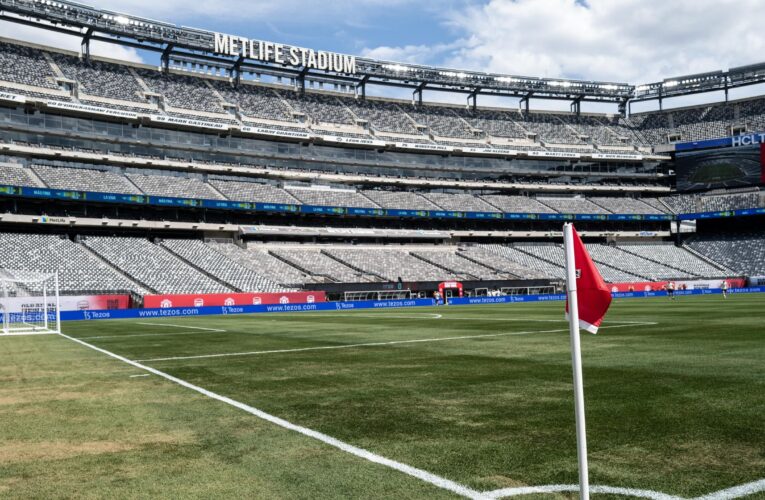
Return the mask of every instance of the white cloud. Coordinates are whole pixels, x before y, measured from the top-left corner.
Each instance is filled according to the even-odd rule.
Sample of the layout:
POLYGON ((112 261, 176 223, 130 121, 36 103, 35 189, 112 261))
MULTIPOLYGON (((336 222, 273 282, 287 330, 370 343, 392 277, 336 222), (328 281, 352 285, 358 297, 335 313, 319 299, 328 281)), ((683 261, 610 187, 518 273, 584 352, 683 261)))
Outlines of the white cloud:
POLYGON ((444 24, 458 32, 457 39, 432 46, 389 46, 365 49, 365 53, 408 62, 434 63, 452 67, 521 75, 606 80, 633 83, 656 81, 679 75, 721 69, 759 61, 765 51, 765 32, 761 27, 761 19, 765 17, 765 1, 754 0, 590 0, 586 3, 574 0, 490 0, 485 3, 472 2, 446 12, 444 24))
MULTIPOLYGON (((38 44, 79 52, 81 41, 79 37, 63 34, 4 21, 0 21, 0 32, 4 37, 18 40, 22 40, 38 44)), ((100 42, 91 42, 91 54, 116 59, 123 61, 142 62, 142 58, 135 49, 118 45, 100 42)))
POLYGON ((400 47, 387 46, 383 46, 372 48, 364 48, 361 52, 362 56, 380 60, 399 62, 414 64, 439 64, 444 57, 454 53, 454 52, 460 45, 459 41, 454 43, 431 45, 408 45, 400 47))
MULTIPOLYGON (((191 2, 187 0, 101 0, 98 7, 118 12, 173 22, 177 22, 181 19, 211 19, 242 22, 248 19, 259 20, 266 19, 270 22, 284 21, 299 22, 309 25, 321 20, 330 20, 335 21, 361 18, 369 8, 392 8, 414 2, 416 0, 335 0, 331 1, 321 0, 231 0, 224 2, 216 0, 199 0, 191 2)), ((197 26, 204 29, 206 26, 197 26)))

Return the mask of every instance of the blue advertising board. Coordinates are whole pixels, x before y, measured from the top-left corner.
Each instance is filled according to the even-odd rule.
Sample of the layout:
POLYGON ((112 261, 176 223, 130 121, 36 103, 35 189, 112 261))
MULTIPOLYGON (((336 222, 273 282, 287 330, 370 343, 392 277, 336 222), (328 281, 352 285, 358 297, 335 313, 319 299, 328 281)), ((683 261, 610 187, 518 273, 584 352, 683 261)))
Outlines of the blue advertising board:
MULTIPOLYGON (((297 213, 342 216, 350 215, 370 217, 396 217, 419 218, 496 220, 590 221, 674 221, 675 216, 667 214, 588 214, 530 213, 470 212, 435 210, 431 211, 421 210, 389 209, 374 208, 300 205, 221 200, 197 199, 129 194, 61 190, 45 188, 0 185, 0 196, 24 197, 113 203, 137 205, 149 205, 184 208, 198 208, 285 213, 297 213)), ((765 214, 765 208, 761 207, 724 212, 706 212, 699 214, 682 214, 675 217, 679 220, 754 215, 765 214)))
MULTIPOLYGON (((290 304, 251 305, 140 309, 61 311, 61 321, 124 319, 151 319, 213 315, 310 312, 423 307, 436 306, 434 299, 401 299, 395 300, 346 301, 290 304)), ((549 294, 543 295, 450 298, 451 306, 509 303, 520 303, 562 301, 566 299, 566 294, 549 294)), ((616 299, 627 298, 666 297, 666 291, 644 292, 635 292, 616 292, 611 294, 616 299)), ((679 290, 674 293, 677 296, 721 294, 721 289, 702 289, 698 290, 679 290)), ((738 288, 729 290, 730 294, 751 293, 765 293, 765 286, 760 287, 738 288)))

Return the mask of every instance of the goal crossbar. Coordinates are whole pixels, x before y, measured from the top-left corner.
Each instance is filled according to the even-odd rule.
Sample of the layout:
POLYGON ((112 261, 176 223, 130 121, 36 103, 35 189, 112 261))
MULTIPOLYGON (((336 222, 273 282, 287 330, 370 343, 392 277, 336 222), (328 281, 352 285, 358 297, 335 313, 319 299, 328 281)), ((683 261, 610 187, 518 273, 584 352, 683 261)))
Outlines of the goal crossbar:
POLYGON ((2 318, 2 327, 0 335, 15 335, 61 333, 60 322, 59 279, 58 273, 33 273, 18 271, 0 270, 0 314, 2 318))

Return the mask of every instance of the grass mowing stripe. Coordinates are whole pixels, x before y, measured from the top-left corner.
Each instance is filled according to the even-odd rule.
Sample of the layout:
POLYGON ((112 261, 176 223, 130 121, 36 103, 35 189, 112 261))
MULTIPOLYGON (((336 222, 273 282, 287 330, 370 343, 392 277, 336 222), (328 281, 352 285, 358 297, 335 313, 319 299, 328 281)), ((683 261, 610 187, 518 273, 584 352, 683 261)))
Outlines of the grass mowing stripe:
POLYGON ((205 389, 151 367, 142 364, 62 333, 61 336, 89 348, 135 367, 152 373, 165 379, 206 396, 242 410, 257 417, 289 430, 294 431, 317 440, 360 458, 391 468, 443 489, 471 499, 487 499, 482 493, 455 482, 425 471, 387 458, 358 447, 349 444, 327 435, 311 429, 297 425, 248 405, 205 389))
POLYGON ((137 334, 106 335, 82 337, 77 337, 83 340, 105 339, 126 338, 149 337, 167 336, 198 335, 208 335, 218 333, 227 333, 224 329, 219 331, 203 332, 202 331, 194 332, 171 332, 159 333, 137 334))
MULTIPOLYGON (((262 355, 323 350, 331 350, 370 347, 377 347, 404 344, 410 344, 474 339, 549 333, 558 333, 568 331, 568 329, 510 332, 506 332, 491 334, 472 335, 436 338, 415 339, 394 341, 362 343, 326 346, 319 346, 302 348, 224 353, 183 356, 142 359, 138 362, 151 362, 184 360, 262 355)), ((656 325, 656 322, 636 322, 631 324, 605 326, 600 328, 620 328, 644 325, 656 325)))

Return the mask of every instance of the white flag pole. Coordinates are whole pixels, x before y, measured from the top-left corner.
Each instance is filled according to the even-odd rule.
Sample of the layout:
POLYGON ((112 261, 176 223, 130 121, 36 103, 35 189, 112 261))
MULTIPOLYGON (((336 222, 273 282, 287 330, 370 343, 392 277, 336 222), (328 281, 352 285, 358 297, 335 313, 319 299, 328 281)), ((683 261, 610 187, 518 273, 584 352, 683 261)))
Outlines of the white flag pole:
POLYGON ((585 417, 582 370, 581 363, 581 353, 579 331, 579 320, 576 281, 576 270, 574 254, 573 225, 567 222, 564 226, 564 237, 566 264, 568 307, 574 387, 577 447, 579 471, 580 500, 589 500, 589 488, 585 417))

